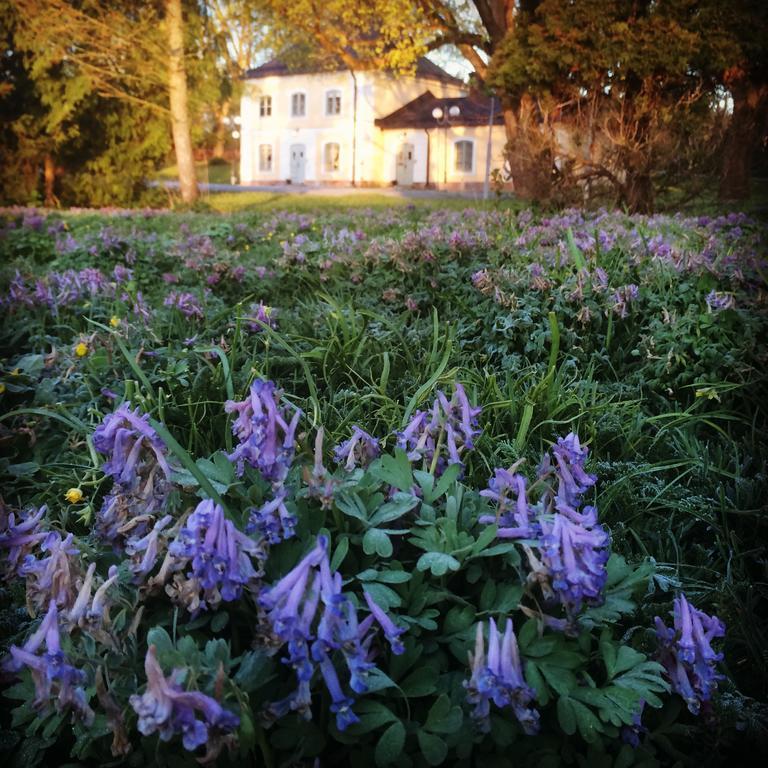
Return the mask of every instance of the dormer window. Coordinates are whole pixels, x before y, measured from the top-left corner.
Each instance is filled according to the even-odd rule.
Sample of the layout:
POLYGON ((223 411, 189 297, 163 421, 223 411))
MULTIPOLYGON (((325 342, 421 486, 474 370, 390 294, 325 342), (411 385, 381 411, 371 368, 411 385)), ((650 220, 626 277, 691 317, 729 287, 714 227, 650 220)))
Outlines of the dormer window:
POLYGON ((267 117, 271 116, 272 112, 272 100, 271 96, 261 96, 259 102, 259 113, 261 117, 267 117))
POLYGON ((325 112, 327 116, 340 115, 341 111, 341 91, 337 90, 333 90, 326 93, 326 107, 325 112))
POLYGON ((291 97, 291 117, 302 117, 306 115, 306 94, 302 93, 294 93, 291 97))

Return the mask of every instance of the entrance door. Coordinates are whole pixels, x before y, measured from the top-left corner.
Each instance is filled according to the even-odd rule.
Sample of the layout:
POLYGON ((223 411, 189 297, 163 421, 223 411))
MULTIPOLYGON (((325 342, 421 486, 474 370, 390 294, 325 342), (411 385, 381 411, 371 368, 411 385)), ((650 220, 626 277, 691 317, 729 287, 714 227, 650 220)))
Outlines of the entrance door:
POLYGON ((300 184, 304 182, 305 174, 305 153, 306 155, 305 145, 300 144, 290 146, 290 179, 293 184, 300 184))
POLYGON ((413 182, 415 159, 414 145, 409 143, 403 143, 397 155, 396 166, 396 181, 399 186, 411 186, 413 182))

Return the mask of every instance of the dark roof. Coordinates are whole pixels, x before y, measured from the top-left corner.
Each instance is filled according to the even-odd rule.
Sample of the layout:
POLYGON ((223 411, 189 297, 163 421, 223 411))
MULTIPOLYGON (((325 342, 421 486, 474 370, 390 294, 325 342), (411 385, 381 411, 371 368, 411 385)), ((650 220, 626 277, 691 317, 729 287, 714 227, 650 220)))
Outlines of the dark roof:
MULTIPOLYGON (((426 92, 389 115, 375 120, 375 125, 383 129, 420 128, 433 128, 439 124, 432 115, 433 108, 440 107, 445 111, 453 106, 459 106, 460 116, 451 119, 451 125, 468 126, 487 125, 489 121, 492 101, 490 97, 473 94, 466 97, 438 98, 429 91, 426 92)), ((504 124, 503 116, 498 99, 494 99, 494 124, 504 124)))
MULTIPOLYGON (((272 76, 284 76, 300 74, 316 73, 326 71, 340 71, 348 69, 343 63, 339 62, 335 65, 331 65, 327 70, 314 66, 306 66, 290 67, 277 58, 271 60, 256 68, 247 70, 243 79, 254 79, 272 76)), ((465 86, 463 81, 452 76, 429 59, 422 57, 417 60, 415 73, 417 77, 427 78, 450 84, 465 86)))

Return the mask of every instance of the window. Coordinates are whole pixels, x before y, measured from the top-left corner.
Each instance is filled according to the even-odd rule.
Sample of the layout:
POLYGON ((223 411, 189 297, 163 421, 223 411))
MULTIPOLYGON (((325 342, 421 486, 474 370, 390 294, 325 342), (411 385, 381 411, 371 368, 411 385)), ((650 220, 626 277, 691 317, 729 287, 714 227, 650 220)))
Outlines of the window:
POLYGON ((271 116, 272 112, 272 100, 271 96, 261 96, 259 103, 259 111, 261 117, 266 117, 271 116))
POLYGON ((340 115, 341 111, 341 92, 337 90, 333 90, 326 93, 326 107, 325 112, 327 116, 336 115, 340 115))
POLYGON ((272 146, 267 144, 259 145, 259 171, 264 172, 272 170, 272 146))
POLYGON ((455 142, 455 170, 461 172, 472 172, 473 168, 473 141, 462 140, 455 142))
POLYGON ((306 115, 306 94, 302 93, 294 93, 291 97, 291 115, 294 117, 301 117, 306 115))
POLYGON ((339 170, 340 164, 340 147, 338 143, 326 143, 324 149, 324 169, 326 173, 331 173, 339 170))

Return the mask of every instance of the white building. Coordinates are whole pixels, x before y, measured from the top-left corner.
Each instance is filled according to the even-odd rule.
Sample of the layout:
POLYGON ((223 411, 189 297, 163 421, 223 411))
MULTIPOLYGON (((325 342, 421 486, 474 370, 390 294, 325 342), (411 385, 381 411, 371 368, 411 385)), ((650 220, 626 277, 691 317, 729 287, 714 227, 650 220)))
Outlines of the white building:
MULTIPOLYGON (((436 186, 442 188, 470 188, 483 185, 492 100, 469 94, 466 85, 426 59, 420 59, 413 77, 375 71, 351 72, 347 69, 319 72, 298 72, 275 60, 247 73, 241 107, 241 141, 240 174, 241 184, 355 184, 359 186, 436 186)), ((494 104, 492 135, 491 168, 502 168, 505 133, 498 104, 494 104)))

